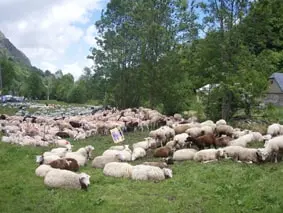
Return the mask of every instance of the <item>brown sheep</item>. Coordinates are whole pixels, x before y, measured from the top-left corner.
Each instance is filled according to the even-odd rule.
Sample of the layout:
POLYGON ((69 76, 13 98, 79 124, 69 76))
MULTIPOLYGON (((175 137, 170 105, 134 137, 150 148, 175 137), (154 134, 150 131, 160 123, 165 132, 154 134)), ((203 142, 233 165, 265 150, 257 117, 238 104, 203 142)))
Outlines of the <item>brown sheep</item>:
POLYGON ((155 149, 153 156, 156 157, 169 157, 167 156, 172 155, 172 149, 169 147, 163 146, 165 147, 162 147, 155 149))
POLYGON ((187 124, 181 124, 183 125, 179 125, 175 127, 174 128, 175 134, 179 134, 183 133, 188 129, 191 127, 187 124))
POLYGON ((189 136, 187 140, 192 141, 192 143, 196 145, 201 151, 202 148, 203 150, 205 146, 209 146, 209 148, 212 144, 216 150, 216 138, 214 134, 210 133, 208 134, 206 134, 198 137, 196 138, 190 137, 189 136))
POLYGON ((77 161, 75 159, 71 158, 61 158, 63 159, 58 159, 51 162, 48 164, 53 168, 64 169, 66 170, 75 171, 75 172, 79 170, 79 166, 77 161))

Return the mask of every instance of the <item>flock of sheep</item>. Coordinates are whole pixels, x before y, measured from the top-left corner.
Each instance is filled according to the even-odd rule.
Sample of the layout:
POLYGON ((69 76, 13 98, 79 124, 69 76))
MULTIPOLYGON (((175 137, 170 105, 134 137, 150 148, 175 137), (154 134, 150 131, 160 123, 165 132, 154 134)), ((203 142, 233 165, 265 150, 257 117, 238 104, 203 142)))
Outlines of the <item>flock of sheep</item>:
POLYGON ((98 110, 93 115, 65 117, 29 116, 30 117, 0 115, 1 130, 4 135, 0 141, 4 142, 22 145, 45 146, 54 145, 59 146, 37 157, 37 161, 40 165, 36 170, 36 175, 44 178, 44 183, 50 187, 74 188, 87 189, 90 183, 90 175, 83 173, 77 173, 80 167, 87 165, 88 160, 92 159, 92 168, 103 169, 103 174, 108 176, 129 178, 135 180, 162 180, 173 177, 173 172, 168 165, 177 161, 192 160, 205 163, 227 158, 242 162, 255 163, 270 161, 278 162, 279 152, 283 149, 283 127, 279 124, 273 124, 269 126, 264 134, 232 127, 222 119, 216 122, 208 120, 201 123, 192 118, 186 120, 179 114, 167 117, 154 110, 141 107, 118 111, 117 109, 98 110), (109 147, 101 156, 91 157, 94 147, 90 145, 81 148, 73 153, 72 146, 65 138, 71 138, 77 141, 97 134, 104 135, 109 134, 109 130, 115 127, 119 127, 124 131, 148 130, 153 129, 145 139, 131 145, 127 144, 109 147), (138 165, 133 165, 129 163, 146 156, 154 157, 160 160, 151 162, 144 162, 138 165), (256 148, 247 148, 248 145, 255 142, 262 142, 262 147, 256 148))
POLYGON ((205 163, 222 159, 230 158, 239 162, 258 163, 270 160, 277 162, 280 151, 283 147, 283 127, 279 124, 273 124, 269 126, 265 135, 248 130, 241 130, 228 125, 225 120, 221 119, 215 123, 209 120, 201 123, 194 121, 188 122, 181 119, 176 115, 173 120, 167 120, 167 125, 163 125, 157 129, 149 132, 149 136, 142 141, 137 142, 131 145, 126 144, 112 146, 103 152, 101 156, 92 157, 94 147, 90 145, 81 148, 72 153, 72 145, 67 140, 61 139, 57 140, 56 144, 63 147, 53 149, 37 157, 37 161, 40 165, 35 172, 37 176, 44 177, 44 184, 50 187, 63 188, 87 189, 90 183, 90 176, 85 173, 77 173, 80 167, 87 165, 88 160, 92 159, 91 166, 96 169, 102 169, 104 175, 135 180, 156 180, 158 181, 173 177, 173 171, 168 165, 178 161, 192 160, 205 163), (159 161, 144 162, 137 165, 129 163, 146 156, 155 157, 159 161), (246 146, 255 142, 262 142, 262 148, 247 148, 246 146))

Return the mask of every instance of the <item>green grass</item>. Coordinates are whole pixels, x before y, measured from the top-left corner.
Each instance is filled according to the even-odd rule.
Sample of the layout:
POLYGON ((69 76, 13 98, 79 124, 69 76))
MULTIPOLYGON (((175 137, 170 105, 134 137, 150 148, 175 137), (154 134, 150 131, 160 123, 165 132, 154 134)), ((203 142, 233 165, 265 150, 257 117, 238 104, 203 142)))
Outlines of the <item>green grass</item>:
MULTIPOLYGON (((80 190, 48 189, 43 183, 43 179, 34 175, 37 166, 35 162, 35 156, 48 148, 34 147, 22 147, 8 144, 0 143, 0 206, 3 213, 15 212, 74 213, 86 213, 90 212, 113 213, 141 212, 148 213, 167 213, 220 212, 228 213, 249 212, 274 212, 283 213, 283 198, 283 163, 273 164, 254 165, 235 163, 231 161, 225 161, 207 164, 192 162, 175 163, 172 167, 173 171, 173 178, 161 182, 145 181, 136 181, 103 176, 102 169, 92 169, 90 163, 79 171, 91 174, 91 184, 87 192, 80 190)), ((75 150, 80 147, 91 144, 96 148, 94 154, 99 155, 113 144, 111 136, 98 136, 79 142, 73 142, 75 150)), ((131 133, 125 135, 126 139, 125 144, 142 140, 149 133, 131 133)))

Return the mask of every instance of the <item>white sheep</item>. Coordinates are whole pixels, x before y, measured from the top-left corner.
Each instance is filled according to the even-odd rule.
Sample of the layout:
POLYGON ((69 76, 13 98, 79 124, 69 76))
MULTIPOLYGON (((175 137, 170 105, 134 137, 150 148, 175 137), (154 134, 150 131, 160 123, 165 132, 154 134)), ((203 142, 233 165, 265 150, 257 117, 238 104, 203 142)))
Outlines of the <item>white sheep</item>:
POLYGON ((167 168, 168 166, 166 162, 144 162, 141 164, 146 165, 155 166, 161 168, 162 169, 163 168, 167 168))
POLYGON ((82 189, 87 190, 87 189, 90 184, 90 176, 85 173, 82 173, 78 174, 74 172, 66 170, 50 170, 46 175, 44 179, 44 184, 48 186, 49 187, 56 188, 75 189, 82 189))
POLYGON ((133 149, 132 157, 132 161, 137 160, 135 159, 141 158, 145 156, 146 156, 146 152, 145 149, 144 149, 140 147, 137 147, 133 149))
POLYGON ((134 180, 163 180, 166 178, 172 178, 172 170, 168 168, 164 168, 162 169, 158 167, 154 166, 146 165, 137 165, 132 167, 132 174, 131 178, 134 180))
POLYGON ((90 145, 87 146, 79 149, 75 152, 67 152, 65 156, 67 158, 72 158, 76 160, 77 160, 79 166, 85 166, 87 164, 87 160, 91 157, 91 153, 94 149, 94 147, 90 145))
POLYGON ((131 161, 132 159, 132 151, 129 147, 129 145, 125 145, 125 148, 122 150, 121 151, 117 150, 105 150, 102 155, 103 156, 113 156, 113 157, 117 154, 119 153, 123 155, 123 160, 126 161, 131 161))
POLYGON ((103 174, 107 176, 120 177, 126 178, 130 178, 132 175, 132 168, 133 166, 127 163, 123 162, 111 162, 106 164, 103 170, 103 174))
POLYGON ((222 125, 217 125, 215 130, 218 135, 219 136, 224 135, 222 134, 232 137, 233 135, 233 131, 234 133, 233 127, 225 124, 226 125, 220 124, 222 125))
MULTIPOLYGON (((107 149, 110 150, 116 150, 121 151, 125 149, 125 145, 118 145, 116 146, 112 146, 109 148, 107 149)), ((127 146, 128 146, 128 145, 127 144, 127 146)))
POLYGON ((124 161, 124 157, 121 153, 117 153, 115 156, 109 155, 110 156, 106 155, 106 156, 101 155, 103 156, 98 156, 93 159, 92 163, 92 167, 97 168, 104 168, 104 167, 107 163, 114 162, 124 161))
POLYGON ((145 138, 145 141, 143 141, 135 143, 132 145, 133 149, 139 147, 140 147, 146 150, 151 147, 152 144, 156 142, 155 141, 153 138, 149 137, 145 138))
POLYGON ((259 158, 257 153, 257 149, 241 147, 242 146, 230 146, 223 148, 225 152, 225 157, 227 158, 231 158, 236 161, 240 162, 242 161, 252 163, 252 162, 257 163, 259 160, 259 158))
POLYGON ((43 177, 45 177, 48 172, 55 169, 56 168, 53 168, 49 165, 41 164, 43 165, 38 166, 35 171, 36 176, 43 177))
POLYGON ((193 127, 188 129, 184 132, 186 133, 190 136, 194 138, 197 138, 195 137, 201 136, 202 132, 201 128, 199 127, 193 127))
POLYGON ((206 162, 219 160, 220 158, 226 156, 223 154, 225 154, 224 150, 221 148, 217 149, 207 149, 196 152, 194 156, 194 160, 200 162, 206 162))
POLYGON ((61 158, 57 155, 48 155, 50 156, 37 155, 36 158, 36 163, 41 164, 48 164, 53 161, 61 158))
POLYGON ((234 140, 230 141, 230 145, 233 146, 239 146, 246 147, 247 145, 248 144, 254 141, 263 141, 263 136, 258 132, 253 132, 248 134, 247 134, 240 137, 234 140))
POLYGON ((182 150, 177 150, 177 151, 173 153, 173 160, 177 161, 192 160, 194 159, 194 156, 197 151, 198 150, 192 149, 180 149, 182 150))
POLYGON ((278 136, 276 137, 275 137, 266 142, 265 148, 259 148, 258 150, 258 154, 260 157, 262 161, 266 161, 268 157, 274 157, 274 162, 277 163, 278 161, 278 156, 279 152, 283 150, 283 136, 278 136))
POLYGON ((216 122, 216 126, 222 125, 226 125, 228 123, 223 119, 221 119, 216 122))
POLYGON ((188 133, 182 133, 180 134, 175 135, 173 140, 177 142, 177 144, 179 144, 182 149, 185 145, 188 137, 189 137, 188 133))
POLYGON ((274 124, 269 125, 267 129, 267 134, 268 134, 274 137, 275 136, 277 136, 283 134, 283 130, 282 126, 278 123, 274 123, 274 124))

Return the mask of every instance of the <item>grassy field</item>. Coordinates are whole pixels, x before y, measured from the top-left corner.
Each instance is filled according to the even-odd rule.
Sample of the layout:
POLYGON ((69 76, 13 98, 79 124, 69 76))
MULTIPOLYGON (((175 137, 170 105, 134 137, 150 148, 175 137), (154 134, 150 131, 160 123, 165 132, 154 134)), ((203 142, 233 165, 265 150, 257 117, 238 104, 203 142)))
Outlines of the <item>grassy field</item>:
MULTIPOLYGON (((36 212, 85 213, 90 212, 125 213, 129 212, 160 213, 227 212, 265 212, 283 212, 283 180, 283 163, 275 164, 253 165, 235 163, 230 161, 225 161, 207 164, 203 164, 192 162, 175 163, 172 167, 173 171, 173 178, 160 182, 144 182, 103 176, 102 170, 91 168, 90 163, 80 170, 91 175, 91 184, 88 191, 76 190, 50 189, 45 186, 42 178, 35 176, 34 171, 37 166, 35 162, 35 156, 48 148, 32 147, 21 147, 8 144, 0 143, 0 212, 4 213, 15 212, 36 212)), ((113 144, 111 136, 98 136, 79 142, 73 142, 74 150, 85 145, 91 144, 96 148, 95 155, 99 155, 113 144)), ((143 139, 148 133, 132 133, 125 135, 127 143, 132 143, 143 139)))

